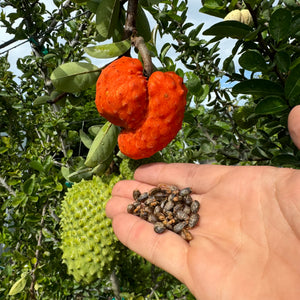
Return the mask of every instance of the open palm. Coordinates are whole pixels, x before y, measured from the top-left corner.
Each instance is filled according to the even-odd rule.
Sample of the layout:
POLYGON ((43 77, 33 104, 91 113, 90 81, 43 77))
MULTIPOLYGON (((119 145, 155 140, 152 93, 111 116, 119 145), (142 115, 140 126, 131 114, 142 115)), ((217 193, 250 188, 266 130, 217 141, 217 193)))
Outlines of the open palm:
POLYGON ((300 171, 289 169, 282 169, 270 167, 238 167, 184 164, 163 164, 162 163, 143 166, 137 170, 133 181, 121 181, 114 187, 111 198, 106 207, 107 215, 113 219, 113 228, 121 242, 153 263, 172 274, 185 284, 197 298, 202 300, 209 299, 300 299, 300 171), (189 244, 175 233, 169 231, 160 235, 153 232, 153 225, 137 217, 127 213, 126 208, 132 200, 132 191, 137 188, 144 192, 159 183, 176 184, 181 188, 192 187, 193 198, 198 200, 201 204, 199 225, 191 230, 194 238, 189 244))

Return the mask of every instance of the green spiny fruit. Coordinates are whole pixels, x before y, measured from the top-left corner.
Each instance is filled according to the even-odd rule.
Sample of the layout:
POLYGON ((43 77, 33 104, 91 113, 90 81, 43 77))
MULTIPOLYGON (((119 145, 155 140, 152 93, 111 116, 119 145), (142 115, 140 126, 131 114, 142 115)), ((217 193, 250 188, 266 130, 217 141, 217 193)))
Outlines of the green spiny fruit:
POLYGON ((62 241, 61 248, 63 252, 63 262, 68 266, 68 273, 73 275, 76 281, 88 284, 100 277, 103 279, 111 273, 119 258, 119 254, 123 246, 117 239, 113 232, 111 221, 105 214, 105 206, 111 195, 111 191, 114 184, 121 179, 117 176, 112 176, 100 177, 94 176, 92 180, 83 180, 79 183, 75 183, 66 193, 62 203, 61 222, 62 231, 61 236, 62 241))
POLYGON ((144 164, 147 164, 155 162, 163 162, 162 156, 158 152, 151 156, 152 157, 136 160, 128 158, 124 158, 121 163, 119 168, 121 176, 123 176, 124 179, 133 179, 134 171, 140 166, 144 164))

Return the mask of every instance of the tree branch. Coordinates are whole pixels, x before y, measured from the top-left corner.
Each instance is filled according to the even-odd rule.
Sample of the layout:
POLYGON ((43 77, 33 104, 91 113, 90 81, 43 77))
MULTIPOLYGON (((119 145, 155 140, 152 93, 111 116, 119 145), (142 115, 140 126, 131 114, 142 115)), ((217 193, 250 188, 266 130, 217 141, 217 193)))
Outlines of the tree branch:
POLYGON ((10 194, 13 196, 17 196, 16 195, 15 191, 11 189, 11 188, 6 182, 4 178, 0 176, 0 185, 6 189, 9 193, 10 194))
POLYGON ((138 3, 138 0, 129 0, 128 2, 127 15, 124 28, 124 39, 128 39, 136 30, 136 19, 138 3))

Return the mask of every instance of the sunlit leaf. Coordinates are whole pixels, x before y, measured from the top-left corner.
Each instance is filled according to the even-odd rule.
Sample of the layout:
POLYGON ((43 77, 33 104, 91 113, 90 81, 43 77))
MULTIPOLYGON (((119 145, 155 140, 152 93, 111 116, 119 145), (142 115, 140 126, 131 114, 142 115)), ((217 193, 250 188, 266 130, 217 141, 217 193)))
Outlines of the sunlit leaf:
POLYGON ((255 109, 255 113, 258 114, 272 114, 283 111, 289 108, 285 101, 281 97, 275 96, 269 96, 267 97, 266 97, 258 103, 255 109))
POLYGON ((119 56, 125 53, 131 46, 131 42, 128 40, 124 40, 124 41, 112 43, 110 44, 102 45, 87 47, 84 48, 84 51, 89 55, 96 58, 111 58, 119 56))

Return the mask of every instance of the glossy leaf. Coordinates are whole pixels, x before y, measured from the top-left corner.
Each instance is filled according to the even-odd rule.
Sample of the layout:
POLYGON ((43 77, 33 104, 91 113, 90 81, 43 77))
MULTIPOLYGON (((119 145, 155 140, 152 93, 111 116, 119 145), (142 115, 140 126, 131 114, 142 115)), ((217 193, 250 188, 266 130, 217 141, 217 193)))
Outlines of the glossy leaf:
POLYGON ((285 73, 287 73, 288 72, 290 67, 291 61, 290 57, 288 53, 283 51, 280 51, 276 53, 275 57, 275 61, 276 65, 280 72, 285 73))
POLYGON ((189 72, 185 74, 187 76, 187 80, 185 83, 188 90, 188 91, 194 95, 199 96, 203 93, 203 89, 201 83, 200 78, 192 72, 189 72))
POLYGON ((270 23, 269 22, 270 33, 275 40, 278 41, 282 40, 287 38, 289 33, 291 24, 292 18, 291 12, 287 9, 282 8, 278 8, 271 16, 270 23))
POLYGON ((272 114, 283 111, 289 108, 285 101, 281 97, 275 96, 269 96, 267 97, 266 97, 258 103, 255 109, 255 113, 258 114, 272 114))
POLYGON ((98 133, 102 126, 100 125, 94 125, 88 128, 88 132, 93 136, 95 137, 98 133))
POLYGON ((273 165, 279 166, 282 167, 291 167, 300 166, 300 162, 295 156, 288 154, 280 154, 274 157, 273 157, 271 161, 273 165))
POLYGON ((110 156, 103 162, 99 164, 95 167, 93 168, 92 173, 95 175, 99 176, 101 175, 107 170, 111 163, 113 159, 113 151, 110 156))
POLYGON ((51 100, 51 97, 49 96, 40 96, 36 98, 33 103, 34 106, 41 105, 47 103, 47 101, 51 100))
POLYGON ((218 23, 217 23, 212 26, 203 32, 204 35, 214 35, 217 37, 229 37, 238 39, 242 39, 248 34, 252 31, 252 28, 247 25, 237 21, 223 21, 218 23))
POLYGON ((57 68, 52 72, 51 77, 52 82, 56 89, 60 91, 68 92, 73 93, 81 91, 86 89, 95 84, 99 76, 100 72, 99 68, 93 64, 80 62, 71 62, 62 65, 57 68))
POLYGON ((148 42, 150 39, 151 41, 151 29, 149 24, 148 19, 144 11, 140 5, 138 5, 136 20, 136 28, 139 35, 143 37, 145 42, 148 42))
POLYGON ((263 72, 267 69, 267 65, 264 58, 259 52, 251 50, 247 50, 249 51, 244 52, 239 59, 239 63, 244 69, 255 72, 263 72))
POLYGON ((35 175, 35 174, 33 175, 28 179, 24 182, 23 189, 24 193, 28 194, 26 195, 31 195, 33 192, 36 180, 35 175))
POLYGON ((131 47, 131 43, 128 39, 123 41, 104 45, 93 46, 89 47, 85 47, 84 50, 87 54, 95 58, 111 58, 115 57, 120 56, 126 52, 131 47))
POLYGON ((114 125, 109 122, 106 122, 105 124, 98 133, 93 142, 89 151, 86 159, 85 164, 88 167, 94 167, 108 159, 117 143, 117 139, 119 131, 118 127, 114 125))
POLYGON ((102 0, 97 7, 96 16, 96 28, 99 33, 103 38, 107 38, 109 37, 115 21, 117 20, 120 7, 120 1, 118 0, 102 0))
POLYGON ((282 87, 278 84, 274 82, 268 80, 262 79, 249 79, 251 80, 246 80, 241 82, 237 84, 232 88, 232 92, 235 94, 246 94, 262 96, 274 95, 278 95, 280 96, 284 94, 284 91, 282 87))
POLYGON ((300 64, 299 64, 296 66, 291 70, 289 75, 286 81, 285 88, 285 93, 286 97, 290 100, 295 97, 300 95, 300 64))

